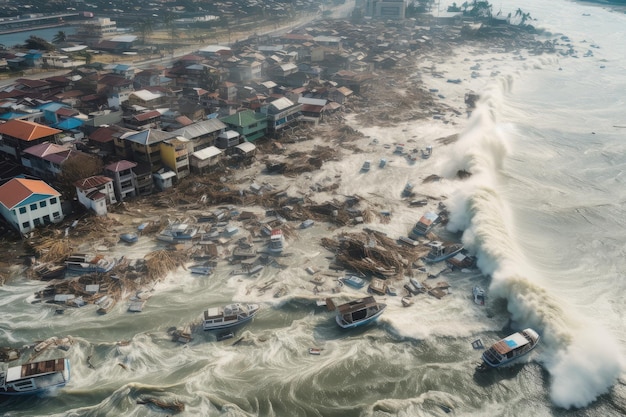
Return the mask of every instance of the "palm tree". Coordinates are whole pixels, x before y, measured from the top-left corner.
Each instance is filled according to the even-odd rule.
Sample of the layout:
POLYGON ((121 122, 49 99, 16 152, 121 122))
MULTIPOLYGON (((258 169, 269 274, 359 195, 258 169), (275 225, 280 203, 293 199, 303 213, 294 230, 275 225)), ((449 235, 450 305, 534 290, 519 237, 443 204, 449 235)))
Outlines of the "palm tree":
POLYGON ((59 44, 64 42, 67 40, 67 36, 65 32, 60 30, 54 36, 52 40, 52 43, 55 44, 59 44))

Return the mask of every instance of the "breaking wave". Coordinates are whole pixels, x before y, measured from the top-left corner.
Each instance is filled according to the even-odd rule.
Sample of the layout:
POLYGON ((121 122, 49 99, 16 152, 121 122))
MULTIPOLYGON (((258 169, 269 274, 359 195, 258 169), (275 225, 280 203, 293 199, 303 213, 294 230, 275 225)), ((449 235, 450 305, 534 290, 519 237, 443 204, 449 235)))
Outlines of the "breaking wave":
POLYGON ((512 78, 503 78, 483 94, 464 131, 458 141, 446 167, 447 175, 452 178, 460 169, 471 173, 471 177, 461 183, 449 200, 450 218, 448 227, 452 232, 463 231, 463 244, 476 254, 478 266, 483 273, 491 277, 490 294, 506 300, 512 324, 516 328, 534 327, 542 336, 542 342, 536 354, 539 360, 551 375, 550 398, 555 405, 565 408, 585 406, 610 389, 625 368, 617 343, 598 323, 577 313, 573 305, 544 289, 541 284, 542 276, 524 256, 523 243, 517 240, 514 209, 507 200, 507 193, 512 193, 503 164, 511 151, 511 126, 498 120, 499 112, 512 85, 512 78))

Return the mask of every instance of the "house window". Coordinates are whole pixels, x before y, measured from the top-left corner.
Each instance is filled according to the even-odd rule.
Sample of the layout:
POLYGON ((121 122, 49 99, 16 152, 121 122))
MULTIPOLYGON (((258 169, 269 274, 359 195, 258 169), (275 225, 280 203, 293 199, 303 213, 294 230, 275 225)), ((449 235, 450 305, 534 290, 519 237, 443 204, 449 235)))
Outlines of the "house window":
POLYGON ((46 207, 47 203, 46 201, 42 201, 39 203, 39 207, 42 208, 46 207))
POLYGON ((37 204, 31 204, 30 206, 30 210, 32 211, 37 210, 37 204))
POLYGON ((23 222, 22 224, 22 228, 25 229, 31 228, 30 227, 30 222, 26 221, 28 222, 23 222))
POLYGON ((51 223, 51 220, 49 215, 45 215, 43 218, 44 224, 48 224, 51 223))
POLYGON ((36 217, 33 221, 35 226, 36 227, 41 225, 41 219, 37 218, 36 217))
POLYGON ((54 212, 53 214, 53 218, 57 219, 58 218, 60 217, 60 213, 58 212, 54 212))
POLYGON ((19 210, 20 214, 25 214, 26 212, 26 207, 20 207, 19 210))
POLYGON ((58 198, 54 197, 50 199, 50 204, 53 205, 57 203, 57 199, 58 198))

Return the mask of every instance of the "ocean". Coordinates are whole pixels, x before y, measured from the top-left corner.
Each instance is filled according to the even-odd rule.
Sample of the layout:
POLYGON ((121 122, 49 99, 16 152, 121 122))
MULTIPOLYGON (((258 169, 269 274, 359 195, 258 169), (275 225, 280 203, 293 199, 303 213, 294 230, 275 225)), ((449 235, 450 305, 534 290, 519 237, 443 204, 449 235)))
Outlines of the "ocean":
MULTIPOLYGON (((123 302, 104 317, 88 306, 56 315, 52 306, 32 304, 33 293, 45 285, 17 278, 0 287, 0 346, 18 347, 54 336, 72 338, 70 349, 45 354, 70 357, 73 377, 67 387, 41 397, 0 399, 3 416, 149 416, 173 413, 136 402, 150 396, 186 404, 181 416, 562 416, 609 417, 626 415, 626 306, 624 202, 626 198, 623 172, 626 166, 626 7, 603 3, 529 0, 523 3, 502 0, 493 12, 514 15, 519 6, 532 17, 531 23, 544 31, 540 38, 555 44, 555 54, 530 55, 526 52, 461 47, 449 56, 423 58, 418 76, 450 106, 461 110, 465 93, 471 90, 481 95, 472 116, 449 114, 442 119, 418 120, 391 127, 359 127, 353 118, 349 122, 365 134, 358 151, 324 164, 323 170, 289 180, 290 188, 318 202, 356 193, 390 214, 389 221, 363 225, 395 237, 406 235, 425 210, 442 201, 450 211, 448 225, 435 232, 461 240, 477 257, 479 269, 445 272, 439 278, 451 284, 450 293, 441 299, 420 294, 411 307, 403 307, 398 296, 380 296, 389 307, 375 324, 352 331, 344 331, 335 324, 334 314, 316 306, 317 300, 336 295, 332 277, 315 286, 306 268, 328 270, 329 254, 318 242, 355 229, 333 228, 317 223, 286 242, 285 268, 266 267, 257 277, 231 275, 229 267, 221 264, 212 276, 200 277, 180 269, 156 286, 142 313, 128 313, 123 302), (173 343, 167 330, 198 321, 204 309, 235 301, 261 303, 261 311, 252 323, 236 330, 235 338, 219 342, 211 332, 196 332, 188 345, 173 343), (471 346, 478 338, 487 346, 514 331, 532 326, 542 336, 538 347, 516 364, 485 374, 474 372, 482 351, 471 346), (433 157, 412 164, 392 153, 394 144, 400 142, 433 147, 433 157), (433 197, 429 207, 410 207, 400 197, 406 182, 413 182, 420 193, 433 197), (488 298, 485 307, 474 304, 470 291, 475 284, 484 287, 488 298), (363 161, 387 158, 387 166, 359 174, 363 161), (273 281, 289 289, 280 297, 261 289, 273 281), (457 142, 446 146, 435 139, 460 132, 457 142), (423 184, 422 179, 435 172, 442 180, 423 184), (338 189, 311 193, 339 180, 338 189), (472 173, 467 179, 457 179, 459 169, 472 173), (321 348, 320 355, 309 355, 309 347, 321 348), (433 68, 447 75, 443 78, 432 76, 433 68), (463 80, 449 84, 446 78, 463 80)), ((155 240, 142 237, 134 247, 118 245, 107 248, 111 256, 138 257, 161 246, 155 240)), ((281 189, 280 177, 261 174, 254 181, 281 189)), ((365 296, 365 291, 343 287, 338 295, 350 298, 365 296)))
POLYGON ((25 31, 3 34, 0 35, 0 45, 3 45, 9 48, 18 45, 22 45, 31 36, 35 36, 43 39, 49 42, 52 42, 56 34, 61 31, 65 32, 66 35, 71 35, 75 33, 77 27, 71 26, 62 26, 58 27, 42 29, 37 29, 25 31))

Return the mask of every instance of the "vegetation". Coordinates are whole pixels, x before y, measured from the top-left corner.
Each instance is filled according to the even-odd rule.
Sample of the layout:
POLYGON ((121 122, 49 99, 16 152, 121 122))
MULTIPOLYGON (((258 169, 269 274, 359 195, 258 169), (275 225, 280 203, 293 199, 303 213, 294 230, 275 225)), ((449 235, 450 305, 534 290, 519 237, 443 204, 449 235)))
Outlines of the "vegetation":
POLYGON ((55 46, 45 40, 45 39, 32 35, 24 42, 23 49, 32 50, 37 50, 49 52, 54 50, 55 46))
POLYGON ((75 187, 74 183, 79 180, 101 174, 103 167, 103 162, 98 158, 94 156, 83 154, 78 154, 64 161, 62 168, 62 172, 58 178, 58 187, 65 200, 71 200, 75 195, 75 187))

